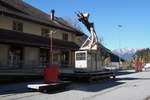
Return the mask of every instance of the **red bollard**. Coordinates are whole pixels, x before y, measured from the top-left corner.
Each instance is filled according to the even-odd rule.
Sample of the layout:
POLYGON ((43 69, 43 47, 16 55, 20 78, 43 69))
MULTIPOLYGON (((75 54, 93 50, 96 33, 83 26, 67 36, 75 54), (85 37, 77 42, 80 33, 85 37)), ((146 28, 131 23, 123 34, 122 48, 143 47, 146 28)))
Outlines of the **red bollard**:
POLYGON ((135 72, 138 72, 138 66, 135 66, 135 72))
POLYGON ((140 60, 139 65, 139 71, 142 72, 142 62, 140 60))
POLYGON ((59 82, 59 76, 58 78, 59 74, 59 68, 55 67, 46 67, 44 70, 44 82, 47 83, 55 83, 59 82))
POLYGON ((139 61, 136 61, 135 64, 135 72, 139 72, 139 61))

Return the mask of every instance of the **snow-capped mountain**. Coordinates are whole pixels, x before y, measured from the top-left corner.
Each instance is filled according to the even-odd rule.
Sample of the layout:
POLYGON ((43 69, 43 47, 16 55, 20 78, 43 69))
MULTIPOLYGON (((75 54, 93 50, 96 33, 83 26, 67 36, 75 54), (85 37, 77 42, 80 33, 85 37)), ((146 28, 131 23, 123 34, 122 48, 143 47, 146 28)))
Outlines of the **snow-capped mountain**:
POLYGON ((142 49, 127 48, 123 48, 121 49, 116 49, 112 51, 113 53, 125 59, 126 60, 130 60, 132 57, 136 52, 137 51, 142 49))

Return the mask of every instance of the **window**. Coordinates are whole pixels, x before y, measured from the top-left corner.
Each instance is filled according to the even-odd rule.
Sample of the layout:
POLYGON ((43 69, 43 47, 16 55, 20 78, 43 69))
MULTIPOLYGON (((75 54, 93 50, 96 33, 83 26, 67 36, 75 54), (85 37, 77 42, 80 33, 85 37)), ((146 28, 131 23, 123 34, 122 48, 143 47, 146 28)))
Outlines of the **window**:
POLYGON ((46 49, 40 49, 40 63, 42 66, 46 66, 46 65, 48 62, 48 50, 46 49))
POLYGON ((77 53, 76 56, 76 60, 85 60, 86 58, 86 53, 77 53))
POLYGON ((23 32, 23 23, 14 21, 13 24, 13 30, 21 32, 23 32))
POLYGON ((66 65, 64 64, 69 64, 69 51, 62 51, 61 54, 61 64, 66 65))
POLYGON ((49 29, 45 28, 42 28, 41 31, 42 36, 47 37, 50 35, 47 33, 49 33, 49 29))
POLYGON ((15 67, 21 67, 21 64, 23 63, 21 63, 23 59, 23 48, 22 47, 14 46, 10 46, 8 53, 8 64, 15 67))
POLYGON ((55 53, 54 51, 53 56, 53 64, 59 64, 59 58, 60 54, 59 53, 55 53))
POLYGON ((67 33, 63 33, 63 40, 68 40, 68 34, 67 33))

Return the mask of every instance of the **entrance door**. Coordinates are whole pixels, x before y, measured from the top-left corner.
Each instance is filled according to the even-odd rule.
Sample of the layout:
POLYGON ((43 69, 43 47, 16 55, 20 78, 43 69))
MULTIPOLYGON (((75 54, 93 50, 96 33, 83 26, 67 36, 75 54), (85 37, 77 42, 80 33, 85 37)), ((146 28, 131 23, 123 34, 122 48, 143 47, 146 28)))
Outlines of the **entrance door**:
POLYGON ((48 50, 46 49, 40 49, 40 65, 41 67, 45 67, 48 63, 48 50))
POLYGON ((61 55, 61 64, 64 65, 68 65, 69 63, 69 51, 63 51, 61 55))
POLYGON ((12 68, 17 68, 21 67, 23 55, 23 49, 21 47, 11 46, 9 50, 8 56, 8 60, 9 66, 14 67, 12 68))

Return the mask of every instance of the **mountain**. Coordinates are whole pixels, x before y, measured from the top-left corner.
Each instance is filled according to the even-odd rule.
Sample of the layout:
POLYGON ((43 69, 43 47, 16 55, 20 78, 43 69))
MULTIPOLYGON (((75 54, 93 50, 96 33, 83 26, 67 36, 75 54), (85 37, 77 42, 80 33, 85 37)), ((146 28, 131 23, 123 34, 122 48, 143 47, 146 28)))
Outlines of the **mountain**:
POLYGON ((132 57, 136 52, 137 51, 142 49, 129 48, 123 48, 121 49, 116 49, 112 51, 113 53, 123 58, 128 61, 128 59, 129 61, 132 57))

